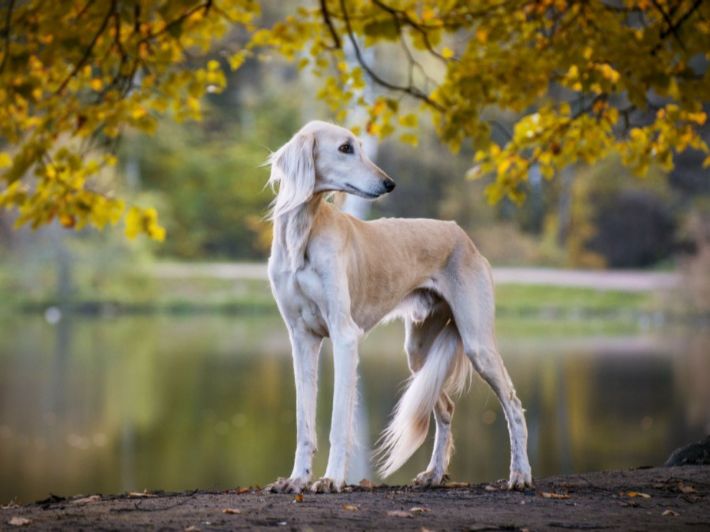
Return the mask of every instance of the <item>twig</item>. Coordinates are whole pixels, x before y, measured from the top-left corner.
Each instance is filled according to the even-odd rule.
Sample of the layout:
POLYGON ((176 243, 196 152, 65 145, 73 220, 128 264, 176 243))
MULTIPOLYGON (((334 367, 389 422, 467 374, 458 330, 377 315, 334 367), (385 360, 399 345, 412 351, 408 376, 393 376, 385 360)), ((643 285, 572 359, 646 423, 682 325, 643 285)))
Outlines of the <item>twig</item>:
POLYGON ((416 67, 422 75, 427 88, 431 83, 436 86, 436 82, 429 76, 424 68, 414 57, 406 41, 406 36, 403 32, 402 26, 403 22, 419 30, 429 52, 446 63, 446 59, 435 51, 429 42, 428 35, 424 30, 417 28, 415 23, 409 19, 405 12, 401 21, 398 11, 384 4, 378 0, 373 0, 373 3, 391 15, 395 24, 399 37, 401 45, 409 61, 409 73, 408 82, 411 87, 413 84, 413 72, 416 67))
POLYGON ((323 19, 330 32, 334 42, 334 49, 340 49, 342 46, 340 39, 335 29, 331 19, 330 14, 327 8, 326 0, 320 0, 321 14, 322 12, 323 19))
POLYGON ((198 490, 193 490, 189 495, 189 496, 173 504, 156 508, 144 508, 140 505, 147 499, 142 499, 134 503, 134 508, 118 508, 112 509, 109 511, 118 512, 127 512, 136 511, 151 512, 162 511, 174 508, 183 505, 192 500, 193 500, 198 493, 198 490))
POLYGON ((658 42, 651 51, 651 55, 655 55, 662 45, 662 41, 666 39, 669 35, 674 34, 683 48, 683 44, 678 37, 677 32, 686 21, 698 8, 702 3, 703 0, 695 0, 692 6, 674 23, 671 21, 668 27, 660 33, 658 42))
POLYGON ((116 0, 112 0, 110 9, 103 21, 99 29, 94 36, 79 62, 74 67, 72 71, 60 85, 55 94, 61 94, 69 82, 78 72, 84 65, 90 56, 100 36, 104 33, 113 14, 116 8, 116 0))
POLYGON ((355 53, 358 62, 362 67, 375 82, 388 89, 406 93, 426 103, 438 111, 443 112, 444 108, 440 105, 432 100, 424 93, 416 87, 411 85, 407 86, 396 85, 385 80, 378 75, 364 60, 362 56, 361 51, 354 36, 345 4, 345 0, 340 0, 340 4, 344 19, 348 36, 355 53))
POLYGON ((155 33, 150 33, 140 40, 139 42, 146 42, 171 30, 175 26, 181 23, 195 13, 202 9, 207 13, 212 6, 212 0, 207 0, 207 1, 190 9, 177 18, 167 24, 159 31, 155 33))
POLYGON ((661 38, 665 38, 671 33, 675 33, 685 22, 698 8, 701 5, 703 0, 696 0, 693 4, 674 24, 669 26, 666 30, 661 33, 661 38))
POLYGON ((3 32, 5 41, 4 51, 3 56, 2 63, 0 63, 0 74, 4 69, 9 55, 10 41, 10 29, 15 0, 10 0, 7 10, 5 22, 5 27, 3 32))
POLYGON ((513 135, 500 121, 496 120, 488 120, 489 123, 495 126, 502 132, 505 137, 507 137, 508 141, 512 140, 513 136, 513 135))
POLYGON ((385 4, 379 0, 373 0, 373 3, 381 9, 391 14, 399 26, 400 20, 418 32, 422 37, 423 42, 429 53, 436 57, 445 63, 449 61, 433 48, 427 32, 421 25, 416 22, 405 12, 399 11, 385 4))
POLYGON ((81 8, 74 18, 77 20, 83 16, 83 15, 95 1, 96 0, 87 0, 87 1, 83 8, 81 8))
POLYGON ((670 30, 676 40, 683 50, 685 50, 685 47, 677 32, 677 27, 675 27, 672 19, 671 18, 670 14, 666 12, 657 0, 652 0, 652 3, 656 9, 661 15, 665 21, 667 23, 668 27, 666 31, 670 30))

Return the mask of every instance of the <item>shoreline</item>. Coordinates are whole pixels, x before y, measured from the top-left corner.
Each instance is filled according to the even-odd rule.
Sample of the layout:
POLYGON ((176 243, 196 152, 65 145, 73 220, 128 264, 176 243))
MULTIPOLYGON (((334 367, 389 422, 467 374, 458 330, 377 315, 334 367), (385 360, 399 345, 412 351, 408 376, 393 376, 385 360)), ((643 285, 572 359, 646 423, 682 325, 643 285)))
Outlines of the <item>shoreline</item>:
POLYGON ((353 486, 338 494, 304 494, 302 498, 285 494, 269 494, 258 488, 236 488, 224 491, 196 491, 178 493, 148 492, 107 495, 94 494, 64 498, 56 496, 22 506, 10 505, 0 508, 0 528, 6 530, 20 528, 33 530, 66 529, 92 529, 133 530, 146 527, 175 530, 215 530, 282 527, 291 530, 375 529, 428 530, 454 529, 477 530, 509 530, 694 529, 710 528, 710 466, 681 466, 563 475, 537 479, 535 488, 521 492, 508 492, 501 481, 485 484, 449 483, 446 488, 416 489, 410 486, 353 486))

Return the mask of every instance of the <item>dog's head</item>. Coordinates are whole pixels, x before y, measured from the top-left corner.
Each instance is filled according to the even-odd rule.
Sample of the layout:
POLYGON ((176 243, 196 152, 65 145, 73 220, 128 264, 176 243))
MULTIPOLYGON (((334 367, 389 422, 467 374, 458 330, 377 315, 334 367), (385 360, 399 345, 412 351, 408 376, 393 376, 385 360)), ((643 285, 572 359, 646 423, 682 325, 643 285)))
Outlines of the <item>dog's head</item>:
POLYGON ((273 213, 276 217, 307 201, 316 193, 331 191, 340 191, 371 199, 392 191, 395 187, 394 181, 368 158, 363 149, 361 141, 351 132, 345 128, 321 121, 311 121, 304 126, 292 139, 268 158, 272 168, 269 182, 273 187, 278 181, 280 189, 274 205, 273 213))

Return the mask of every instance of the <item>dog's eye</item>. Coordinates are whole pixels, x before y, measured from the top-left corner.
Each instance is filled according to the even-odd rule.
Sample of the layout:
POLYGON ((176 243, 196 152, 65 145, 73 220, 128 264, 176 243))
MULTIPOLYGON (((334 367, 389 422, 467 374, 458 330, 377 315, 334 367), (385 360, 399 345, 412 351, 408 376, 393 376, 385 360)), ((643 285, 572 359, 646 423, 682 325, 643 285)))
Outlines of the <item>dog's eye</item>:
POLYGON ((354 153, 353 147, 350 143, 346 143, 340 146, 339 146, 338 150, 343 153, 350 154, 354 153))

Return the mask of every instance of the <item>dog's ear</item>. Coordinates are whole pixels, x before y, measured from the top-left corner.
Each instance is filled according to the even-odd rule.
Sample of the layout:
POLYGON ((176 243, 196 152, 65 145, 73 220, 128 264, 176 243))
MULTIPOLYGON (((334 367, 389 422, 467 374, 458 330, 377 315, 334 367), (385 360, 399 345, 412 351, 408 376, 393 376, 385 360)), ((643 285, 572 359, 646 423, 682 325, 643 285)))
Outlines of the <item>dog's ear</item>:
POLYGON ((272 217, 281 215, 306 202, 312 197, 315 186, 315 136, 310 133, 299 132, 286 144, 270 156, 268 161, 271 165, 271 175, 268 183, 273 187, 278 183, 279 187, 278 194, 273 204, 272 217))

